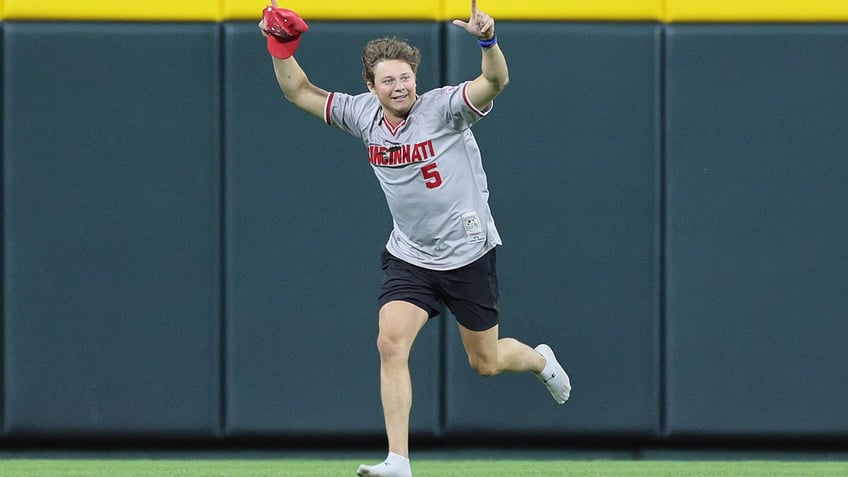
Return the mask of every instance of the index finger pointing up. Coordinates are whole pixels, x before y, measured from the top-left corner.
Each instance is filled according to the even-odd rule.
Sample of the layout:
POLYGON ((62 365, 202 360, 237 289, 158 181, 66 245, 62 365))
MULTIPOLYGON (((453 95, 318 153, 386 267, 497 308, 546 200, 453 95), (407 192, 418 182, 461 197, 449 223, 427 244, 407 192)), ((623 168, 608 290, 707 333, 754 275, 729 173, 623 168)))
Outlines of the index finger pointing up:
POLYGON ((271 3, 272 7, 277 8, 278 4, 277 6, 277 1, 275 0, 271 0, 271 3))
POLYGON ((477 11, 476 0, 472 0, 471 3, 471 18, 473 19, 476 15, 477 11))

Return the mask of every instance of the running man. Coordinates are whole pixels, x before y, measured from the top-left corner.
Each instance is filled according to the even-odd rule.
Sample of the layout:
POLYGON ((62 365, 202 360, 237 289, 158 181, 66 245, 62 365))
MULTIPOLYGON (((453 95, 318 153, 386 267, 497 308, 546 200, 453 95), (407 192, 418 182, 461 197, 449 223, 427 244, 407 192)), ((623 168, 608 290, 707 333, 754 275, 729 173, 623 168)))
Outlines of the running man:
POLYGON ((361 140, 386 198, 394 223, 381 261, 385 277, 379 293, 379 329, 377 342, 380 358, 380 388, 388 445, 388 457, 379 464, 358 466, 358 476, 411 477, 408 440, 412 390, 408 359, 413 342, 425 323, 445 306, 456 316, 459 332, 471 367, 484 377, 506 372, 532 372, 544 383, 556 402, 562 404, 570 397, 571 382, 549 346, 542 344, 534 349, 513 338, 499 338, 498 293, 495 247, 502 244, 488 205, 488 186, 478 146, 470 128, 491 111, 494 99, 508 84, 507 62, 498 44, 492 17, 476 9, 476 0, 472 0, 469 21, 456 20, 452 23, 476 38, 482 52, 481 74, 473 80, 416 94, 416 72, 420 62, 420 50, 397 38, 381 38, 370 41, 362 51, 363 75, 368 92, 354 95, 327 91, 312 84, 293 56, 307 25, 296 13, 273 4, 265 9, 259 27, 266 39, 277 81, 286 98, 298 107, 361 140))

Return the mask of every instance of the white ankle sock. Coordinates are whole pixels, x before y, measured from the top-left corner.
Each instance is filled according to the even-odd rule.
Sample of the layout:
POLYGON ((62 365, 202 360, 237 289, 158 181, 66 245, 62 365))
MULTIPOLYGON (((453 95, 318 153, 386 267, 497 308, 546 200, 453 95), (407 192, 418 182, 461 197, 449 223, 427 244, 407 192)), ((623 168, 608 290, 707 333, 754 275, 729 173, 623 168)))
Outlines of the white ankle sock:
POLYGON ((411 465, 408 458, 396 453, 389 452, 385 460, 379 464, 373 465, 360 465, 357 471, 357 475, 361 477, 412 477, 411 465))
POLYGON ((385 461, 390 463, 393 466, 398 466, 398 467, 402 466, 409 467, 409 458, 393 452, 389 452, 387 457, 385 461))
POLYGON ((553 352, 548 345, 542 344, 534 348, 547 360, 542 372, 537 374, 537 378, 544 383, 557 403, 562 404, 569 400, 571 388, 570 379, 563 368, 558 362, 553 352))
POLYGON ((552 361, 545 358, 546 360, 543 370, 536 374, 544 381, 550 380, 555 371, 555 366, 552 361))

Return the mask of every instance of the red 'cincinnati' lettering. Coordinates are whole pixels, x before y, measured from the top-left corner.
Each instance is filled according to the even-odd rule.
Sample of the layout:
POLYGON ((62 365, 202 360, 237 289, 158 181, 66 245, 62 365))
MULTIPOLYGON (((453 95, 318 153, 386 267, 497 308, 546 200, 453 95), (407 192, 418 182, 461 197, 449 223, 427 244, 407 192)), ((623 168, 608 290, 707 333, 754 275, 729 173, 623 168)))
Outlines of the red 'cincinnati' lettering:
POLYGON ((369 161, 372 165, 380 167, 398 167, 417 162, 423 161, 436 156, 435 148, 432 139, 418 143, 389 146, 369 145, 368 150, 369 161))

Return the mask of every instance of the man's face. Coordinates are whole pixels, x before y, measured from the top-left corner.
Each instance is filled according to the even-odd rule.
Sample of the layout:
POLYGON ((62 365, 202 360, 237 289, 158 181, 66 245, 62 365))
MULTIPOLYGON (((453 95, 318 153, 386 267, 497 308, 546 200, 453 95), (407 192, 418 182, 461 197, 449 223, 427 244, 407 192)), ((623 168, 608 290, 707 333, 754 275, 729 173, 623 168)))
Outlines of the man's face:
POLYGON ((376 64, 374 68, 374 83, 368 85, 370 91, 377 96, 385 111, 390 117, 405 118, 416 98, 416 78, 411 66, 405 62, 398 60, 385 60, 376 64))

